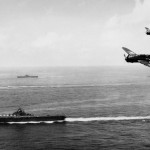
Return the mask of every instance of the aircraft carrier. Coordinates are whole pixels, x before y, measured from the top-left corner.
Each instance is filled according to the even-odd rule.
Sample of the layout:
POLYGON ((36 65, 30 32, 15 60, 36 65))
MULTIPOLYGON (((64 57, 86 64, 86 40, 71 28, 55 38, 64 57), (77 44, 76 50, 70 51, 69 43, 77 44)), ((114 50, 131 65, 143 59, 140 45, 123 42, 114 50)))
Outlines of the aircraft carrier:
POLYGON ((44 116, 36 116, 32 114, 26 113, 23 109, 19 108, 17 111, 11 114, 0 115, 0 123, 34 123, 32 122, 37 123, 42 123, 51 121, 56 122, 64 122, 66 117, 66 116, 61 115, 51 116, 48 115, 44 116))

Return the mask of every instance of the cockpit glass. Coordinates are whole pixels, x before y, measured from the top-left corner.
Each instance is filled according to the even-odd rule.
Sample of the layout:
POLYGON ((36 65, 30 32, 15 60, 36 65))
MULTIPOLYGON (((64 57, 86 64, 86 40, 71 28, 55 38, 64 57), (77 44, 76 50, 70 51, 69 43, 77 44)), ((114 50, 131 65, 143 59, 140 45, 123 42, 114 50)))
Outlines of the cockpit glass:
POLYGON ((136 56, 137 55, 128 55, 128 58, 132 58, 136 56))

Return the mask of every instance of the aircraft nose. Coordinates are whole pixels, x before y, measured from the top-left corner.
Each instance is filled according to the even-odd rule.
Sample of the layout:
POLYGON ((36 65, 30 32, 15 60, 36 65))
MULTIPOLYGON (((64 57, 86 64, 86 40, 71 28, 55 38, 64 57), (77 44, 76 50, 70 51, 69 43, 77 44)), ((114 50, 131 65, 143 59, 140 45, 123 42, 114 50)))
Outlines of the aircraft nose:
POLYGON ((125 61, 128 62, 128 57, 125 57, 125 61))

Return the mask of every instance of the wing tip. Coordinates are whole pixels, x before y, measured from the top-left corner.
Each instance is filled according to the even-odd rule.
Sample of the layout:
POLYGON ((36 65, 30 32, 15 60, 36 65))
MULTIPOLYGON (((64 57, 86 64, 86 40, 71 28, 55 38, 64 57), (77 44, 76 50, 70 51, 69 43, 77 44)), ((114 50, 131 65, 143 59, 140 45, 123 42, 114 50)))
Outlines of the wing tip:
POLYGON ((126 47, 122 47, 123 50, 127 50, 127 48, 126 47))

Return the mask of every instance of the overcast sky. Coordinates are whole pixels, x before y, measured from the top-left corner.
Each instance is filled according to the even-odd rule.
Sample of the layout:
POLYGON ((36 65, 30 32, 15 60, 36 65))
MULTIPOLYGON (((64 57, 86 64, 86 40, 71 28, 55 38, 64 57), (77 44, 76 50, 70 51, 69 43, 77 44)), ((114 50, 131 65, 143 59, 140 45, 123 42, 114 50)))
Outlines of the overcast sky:
POLYGON ((150 0, 0 0, 0 67, 7 66, 11 67, 20 66, 90 66, 113 65, 126 65, 123 57, 124 51, 120 48, 123 46, 128 48, 138 53, 145 53, 150 54, 150 36, 145 35, 145 26, 150 27, 150 0))

